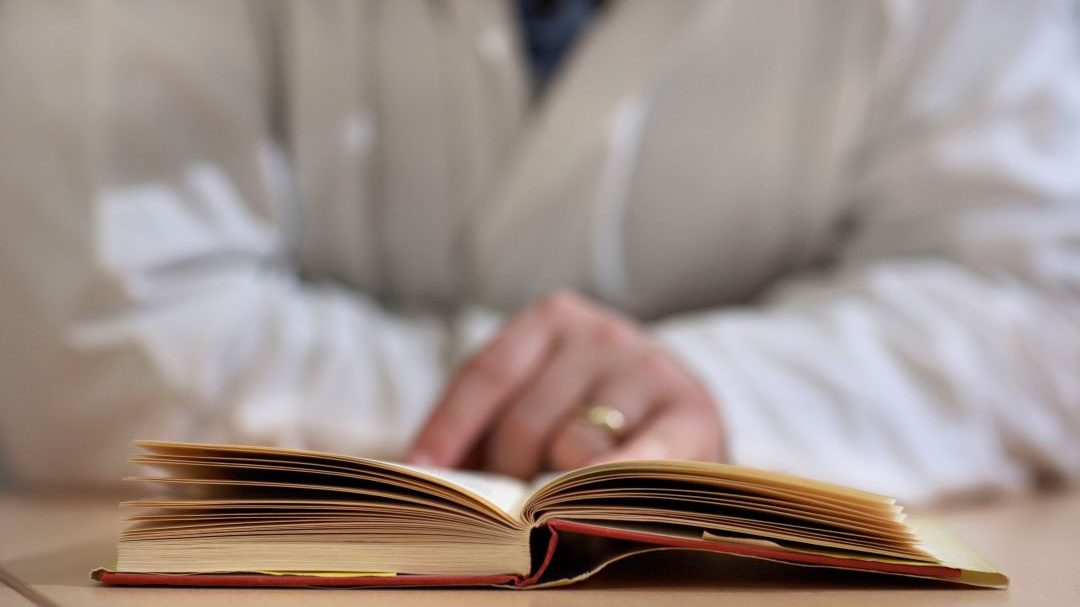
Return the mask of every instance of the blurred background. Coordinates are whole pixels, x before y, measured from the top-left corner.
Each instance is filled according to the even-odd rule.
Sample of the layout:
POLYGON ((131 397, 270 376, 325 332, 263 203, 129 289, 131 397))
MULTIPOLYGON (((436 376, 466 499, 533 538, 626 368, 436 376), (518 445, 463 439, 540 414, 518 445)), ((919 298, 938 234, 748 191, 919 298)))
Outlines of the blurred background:
POLYGON ((123 476, 132 438, 153 438, 293 446, 396 459, 424 455, 440 466, 471 466, 525 477, 654 446, 659 456, 729 461, 832 481, 923 503, 1073 484, 1080 475, 1080 82, 1077 3, 1066 1, 435 0, 51 2, 0 0, 0 428, 0 486, 108 486, 123 476), (579 411, 597 401, 627 419, 625 428, 590 427, 579 411), (497 379, 474 379, 467 364, 499 337, 505 346, 480 367, 497 379))

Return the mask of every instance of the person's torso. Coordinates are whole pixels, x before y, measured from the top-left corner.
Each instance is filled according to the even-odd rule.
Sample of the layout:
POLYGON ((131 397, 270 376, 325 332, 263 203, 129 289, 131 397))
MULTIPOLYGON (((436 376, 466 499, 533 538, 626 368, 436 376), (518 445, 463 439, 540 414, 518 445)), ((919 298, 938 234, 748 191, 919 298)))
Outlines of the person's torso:
POLYGON ((451 305, 465 301, 512 310, 556 288, 570 287, 643 318, 746 300, 781 275, 825 258, 843 219, 845 200, 839 194, 865 106, 881 18, 877 3, 835 3, 624 0, 611 5, 579 43, 536 106, 530 110, 516 27, 508 2, 396 1, 293 3, 262 13, 258 48, 271 75, 267 92, 280 119, 274 136, 285 151, 291 184, 292 257, 304 276, 343 283, 389 301, 451 305))

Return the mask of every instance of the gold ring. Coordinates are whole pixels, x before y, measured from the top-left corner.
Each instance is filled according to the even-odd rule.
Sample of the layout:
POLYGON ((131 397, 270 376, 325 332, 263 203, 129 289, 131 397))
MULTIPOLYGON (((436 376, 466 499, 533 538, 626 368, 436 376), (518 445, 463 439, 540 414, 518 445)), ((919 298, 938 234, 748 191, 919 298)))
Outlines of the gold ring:
POLYGON ((591 426, 601 430, 614 439, 620 439, 626 424, 626 419, 624 414, 620 410, 597 404, 592 404, 583 409, 580 416, 591 426))

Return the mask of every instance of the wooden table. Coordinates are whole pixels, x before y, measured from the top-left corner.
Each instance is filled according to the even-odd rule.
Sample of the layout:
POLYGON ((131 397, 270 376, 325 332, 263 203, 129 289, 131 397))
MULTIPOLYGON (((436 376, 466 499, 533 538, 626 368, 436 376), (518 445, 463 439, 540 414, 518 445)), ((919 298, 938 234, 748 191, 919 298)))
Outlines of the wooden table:
MULTIPOLYGON (((26 584, 52 605, 184 605, 241 607, 245 606, 394 604, 398 607, 417 605, 479 607, 490 604, 623 606, 628 605, 852 605, 882 607, 893 605, 1044 605, 1061 606, 1080 605, 1080 491, 1068 494, 1017 499, 979 507, 941 512, 935 515, 1013 579, 1009 591, 965 589, 911 580, 801 568, 716 556, 705 562, 675 564, 672 559, 654 556, 617 564, 597 578, 576 587, 543 591, 459 590, 326 590, 296 589, 239 590, 101 587, 88 579, 89 569, 109 563, 114 555, 114 541, 121 526, 116 507, 119 496, 0 495, 0 565, 13 585, 26 584)), ((31 601, 10 587, 0 584, 0 605, 33 605, 31 601)))

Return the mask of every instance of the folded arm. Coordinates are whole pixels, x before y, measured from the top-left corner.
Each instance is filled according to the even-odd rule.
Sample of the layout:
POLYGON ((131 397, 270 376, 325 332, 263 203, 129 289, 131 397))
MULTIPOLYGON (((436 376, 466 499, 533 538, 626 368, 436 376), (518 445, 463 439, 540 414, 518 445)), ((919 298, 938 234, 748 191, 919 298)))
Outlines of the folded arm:
POLYGON ((668 321, 655 328, 656 335, 705 380, 723 409, 735 462, 783 470, 920 500, 976 491, 1017 489, 1045 476, 1080 479, 1080 183, 1080 71, 1073 24, 1066 2, 1003 5, 988 13, 982 4, 939 3, 895 32, 883 64, 849 189, 855 229, 833 270, 780 284, 760 307, 712 312, 668 321))
POLYGON ((0 397, 0 444, 11 468, 23 480, 43 482, 118 481, 132 437, 274 443, 389 457, 398 454, 421 421, 443 378, 455 320, 433 316, 391 314, 364 296, 343 288, 302 282, 288 260, 297 212, 270 131, 268 102, 243 5, 213 6, 211 15, 170 5, 131 6, 102 3, 5 3, 0 21, 0 139, 6 147, 0 167, 0 260, 3 393, 0 397))

